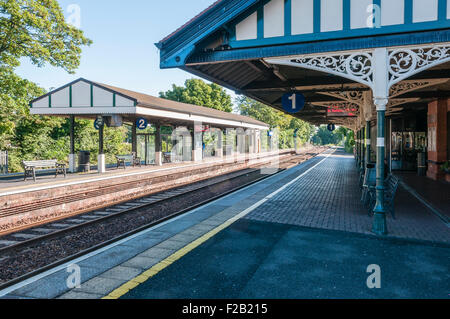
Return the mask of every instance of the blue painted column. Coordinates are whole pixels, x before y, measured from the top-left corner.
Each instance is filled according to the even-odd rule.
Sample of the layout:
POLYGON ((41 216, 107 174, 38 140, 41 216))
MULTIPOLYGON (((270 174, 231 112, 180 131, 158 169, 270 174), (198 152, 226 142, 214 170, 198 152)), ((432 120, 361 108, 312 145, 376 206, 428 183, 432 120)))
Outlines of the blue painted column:
POLYGON ((75 145, 75 132, 74 134, 75 126, 75 116, 71 114, 70 119, 70 145, 69 164, 69 172, 73 173, 76 172, 76 164, 75 145))
POLYGON ((374 78, 373 89, 374 103, 376 107, 377 115, 377 147, 376 170, 376 204, 374 210, 374 215, 372 231, 378 235, 387 235, 386 212, 384 205, 384 191, 385 151, 385 115, 389 97, 389 87, 388 66, 390 62, 386 48, 378 48, 373 51, 373 60, 374 78))
POLYGON ((374 210, 374 217, 372 230, 375 234, 382 235, 387 235, 386 211, 384 205, 384 179, 385 165, 384 161, 385 157, 385 117, 386 107, 388 100, 386 99, 375 99, 375 103, 377 107, 377 151, 376 174, 376 204, 374 210))
POLYGON ((371 139, 371 125, 370 121, 366 121, 366 134, 365 138, 366 154, 365 158, 366 166, 369 162, 370 164, 370 157, 371 147, 370 143, 371 139))
POLYGON ((361 128, 361 140, 360 145, 361 149, 360 154, 360 171, 363 172, 365 171, 365 127, 361 128))

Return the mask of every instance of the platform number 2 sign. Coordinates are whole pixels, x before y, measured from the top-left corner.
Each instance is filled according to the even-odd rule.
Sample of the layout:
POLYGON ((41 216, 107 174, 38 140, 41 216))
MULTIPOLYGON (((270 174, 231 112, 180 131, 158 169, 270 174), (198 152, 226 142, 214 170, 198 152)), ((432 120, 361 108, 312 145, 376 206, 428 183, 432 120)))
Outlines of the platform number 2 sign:
POLYGON ((144 118, 138 118, 136 122, 136 125, 138 129, 142 130, 146 129, 148 125, 148 121, 144 118))

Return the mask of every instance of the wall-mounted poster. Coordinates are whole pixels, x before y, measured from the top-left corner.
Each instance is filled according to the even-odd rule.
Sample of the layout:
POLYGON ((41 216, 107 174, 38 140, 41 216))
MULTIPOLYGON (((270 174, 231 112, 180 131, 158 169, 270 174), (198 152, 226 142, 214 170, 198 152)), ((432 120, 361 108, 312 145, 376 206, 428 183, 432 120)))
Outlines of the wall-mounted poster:
POLYGON ((434 127, 429 127, 428 132, 428 151, 436 152, 436 128, 434 127))

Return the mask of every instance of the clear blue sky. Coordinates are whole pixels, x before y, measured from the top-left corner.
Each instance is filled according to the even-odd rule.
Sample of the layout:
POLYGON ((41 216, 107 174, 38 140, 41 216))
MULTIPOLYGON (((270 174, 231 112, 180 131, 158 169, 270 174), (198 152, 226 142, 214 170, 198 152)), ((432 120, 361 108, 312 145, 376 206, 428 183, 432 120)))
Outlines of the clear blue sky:
POLYGON ((87 37, 93 40, 93 44, 89 47, 84 47, 80 66, 76 73, 71 75, 63 70, 47 66, 42 68, 33 65, 26 59, 22 59, 22 65, 16 70, 19 75, 38 84, 47 89, 61 86, 80 77, 157 96, 159 92, 170 89, 172 84, 182 85, 186 79, 194 76, 178 69, 160 70, 159 65, 159 52, 154 43, 158 42, 213 3, 216 0, 127 0, 58 0, 67 17, 67 9, 70 4, 77 4, 81 9, 81 28, 87 37))

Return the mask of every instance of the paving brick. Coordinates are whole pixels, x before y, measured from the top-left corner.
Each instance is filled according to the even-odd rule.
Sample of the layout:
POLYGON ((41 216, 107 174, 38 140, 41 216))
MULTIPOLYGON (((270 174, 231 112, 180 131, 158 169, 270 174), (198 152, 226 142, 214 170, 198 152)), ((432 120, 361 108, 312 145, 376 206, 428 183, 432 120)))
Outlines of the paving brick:
POLYGON ((160 262, 160 260, 155 258, 150 258, 146 257, 143 255, 139 255, 129 260, 121 265, 121 266, 126 267, 130 267, 143 270, 146 270, 150 268, 156 264, 160 262))
POLYGON ((82 284, 80 288, 75 290, 78 292, 84 292, 90 294, 105 296, 110 292, 122 285, 126 281, 122 280, 112 279, 110 278, 96 277, 82 284))
POLYGON ((58 299, 74 299, 72 300, 81 299, 85 299, 83 300, 92 299, 100 299, 105 296, 98 294, 92 294, 75 290, 73 290, 57 298, 58 299))
POLYGON ((160 260, 162 260, 171 255, 176 251, 170 249, 166 249, 155 247, 152 248, 140 254, 140 256, 145 257, 152 258, 160 260))
POLYGON ((105 278, 115 279, 119 280, 128 281, 134 278, 140 274, 141 273, 141 269, 136 268, 132 267, 118 266, 107 271, 101 275, 100 276, 100 277, 105 278))
MULTIPOLYGON (((353 232, 370 234, 373 218, 362 204, 360 200, 361 194, 359 187, 359 176, 355 166, 355 159, 351 156, 346 156, 342 151, 338 151, 317 167, 250 213, 245 218, 262 221, 353 232)), ((399 186, 395 201, 396 219, 389 215, 387 217, 388 236, 450 243, 450 229, 415 198, 399 186)), ((277 189, 273 186, 272 191, 277 189)))
POLYGON ((187 245, 187 243, 169 239, 155 246, 157 248, 161 248, 168 249, 177 250, 187 245))

